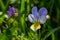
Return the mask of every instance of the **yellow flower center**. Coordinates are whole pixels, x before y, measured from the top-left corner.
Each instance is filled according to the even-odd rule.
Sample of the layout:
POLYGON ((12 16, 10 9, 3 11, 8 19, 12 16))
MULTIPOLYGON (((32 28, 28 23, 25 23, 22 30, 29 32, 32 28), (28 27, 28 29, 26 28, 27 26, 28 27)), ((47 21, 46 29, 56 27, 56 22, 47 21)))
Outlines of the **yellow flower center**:
POLYGON ((34 23, 31 27, 32 30, 37 30, 41 28, 40 24, 41 23, 38 22, 34 23))

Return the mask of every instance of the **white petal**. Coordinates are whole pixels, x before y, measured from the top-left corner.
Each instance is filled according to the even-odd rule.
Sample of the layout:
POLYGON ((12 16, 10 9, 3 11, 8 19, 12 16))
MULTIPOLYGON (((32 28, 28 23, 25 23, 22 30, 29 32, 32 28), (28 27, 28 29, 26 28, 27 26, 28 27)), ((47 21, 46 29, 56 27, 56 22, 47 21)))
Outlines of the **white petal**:
POLYGON ((32 23, 34 23, 34 15, 30 14, 28 17, 29 21, 32 23))
POLYGON ((46 21, 46 19, 42 19, 44 18, 40 19, 39 18, 39 22, 42 24, 44 24, 46 21))

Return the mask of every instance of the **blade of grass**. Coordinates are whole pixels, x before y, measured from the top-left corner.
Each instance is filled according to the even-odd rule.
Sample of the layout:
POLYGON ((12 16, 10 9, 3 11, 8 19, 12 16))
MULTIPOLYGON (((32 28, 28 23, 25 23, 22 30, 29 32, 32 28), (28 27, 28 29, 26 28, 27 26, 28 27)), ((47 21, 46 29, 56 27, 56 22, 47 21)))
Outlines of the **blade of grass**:
POLYGON ((55 36, 53 32, 52 35, 52 40, 55 40, 55 36))
POLYGON ((5 7, 2 1, 3 0, 0 0, 0 4, 2 8, 3 12, 5 9, 5 7))
POLYGON ((30 11, 30 0, 27 0, 27 13, 31 12, 30 11))
POLYGON ((54 0, 50 1, 52 2, 52 6, 51 4, 49 15, 51 15, 52 9, 54 4, 54 0))
POLYGON ((23 13, 23 17, 22 15, 21 20, 22 30, 25 34, 25 15, 23 13))
POLYGON ((56 28, 47 33, 44 38, 41 39, 44 40, 48 37, 53 33, 60 29, 60 27, 59 27, 57 28, 56 28))
POLYGON ((60 24, 60 11, 58 7, 57 8, 57 17, 58 27, 60 24))
POLYGON ((21 8, 20 13, 22 13, 25 9, 25 0, 21 0, 21 8))

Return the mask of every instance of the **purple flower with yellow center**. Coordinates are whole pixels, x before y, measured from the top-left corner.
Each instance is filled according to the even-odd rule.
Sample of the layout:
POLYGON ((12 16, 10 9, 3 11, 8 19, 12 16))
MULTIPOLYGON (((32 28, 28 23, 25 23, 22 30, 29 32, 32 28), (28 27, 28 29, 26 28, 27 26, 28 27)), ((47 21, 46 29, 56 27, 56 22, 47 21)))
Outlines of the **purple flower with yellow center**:
POLYGON ((10 17, 14 14, 15 10, 13 6, 10 6, 7 12, 8 13, 8 17, 10 17))
POLYGON ((46 16, 48 12, 48 10, 44 7, 40 8, 39 11, 38 11, 36 6, 35 5, 32 9, 32 14, 29 15, 28 18, 30 22, 35 23, 33 24, 32 24, 30 28, 34 31, 35 31, 41 28, 40 24, 44 24, 46 21, 46 16))

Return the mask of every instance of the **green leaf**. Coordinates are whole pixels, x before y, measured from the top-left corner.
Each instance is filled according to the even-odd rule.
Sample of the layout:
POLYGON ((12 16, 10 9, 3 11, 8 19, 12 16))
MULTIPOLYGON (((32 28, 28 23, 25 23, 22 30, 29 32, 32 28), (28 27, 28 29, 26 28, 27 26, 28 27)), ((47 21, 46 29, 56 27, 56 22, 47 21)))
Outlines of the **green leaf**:
POLYGON ((20 20, 21 22, 23 32, 25 32, 25 16, 24 13, 20 20))
POLYGON ((0 18, 0 26, 4 20, 4 16, 3 14, 0 18))
POLYGON ((10 29, 11 31, 12 34, 16 29, 17 31, 17 26, 15 27, 13 27, 10 29))
POLYGON ((45 36, 42 40, 45 40, 47 38, 53 33, 60 29, 60 27, 56 28, 47 33, 45 36))
POLYGON ((6 40, 6 36, 7 35, 4 34, 0 35, 0 40, 6 40))
POLYGON ((21 8, 20 13, 22 13, 25 9, 25 0, 21 0, 21 8))
POLYGON ((57 20, 59 26, 60 24, 60 10, 57 6, 57 20))

